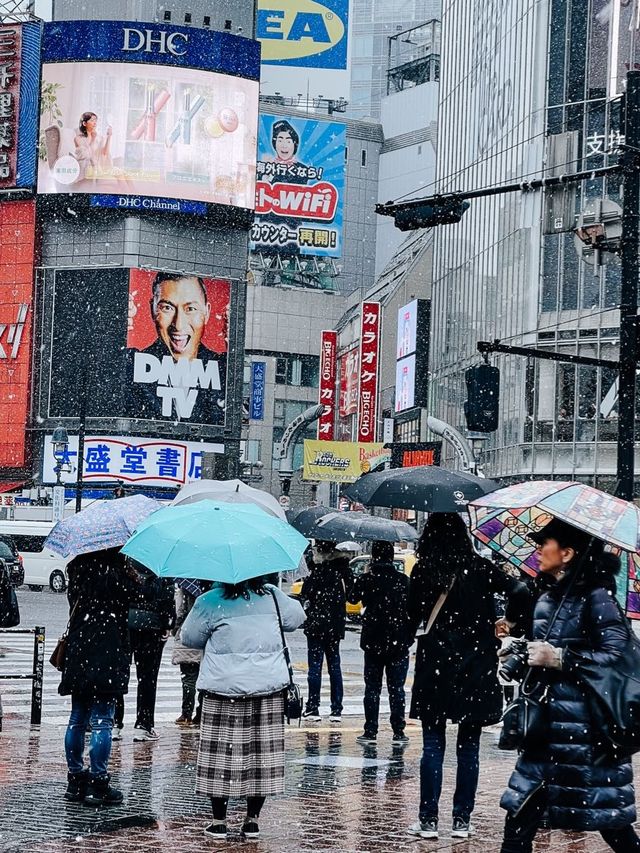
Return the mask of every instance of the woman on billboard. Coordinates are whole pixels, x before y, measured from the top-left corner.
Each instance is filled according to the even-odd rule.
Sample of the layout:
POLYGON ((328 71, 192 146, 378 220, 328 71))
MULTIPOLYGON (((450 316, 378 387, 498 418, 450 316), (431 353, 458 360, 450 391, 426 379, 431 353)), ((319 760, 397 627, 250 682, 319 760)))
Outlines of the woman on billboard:
POLYGON ((113 166, 111 154, 112 127, 108 125, 104 138, 97 133, 98 117, 94 112, 87 111, 82 114, 79 121, 78 132, 74 137, 75 149, 75 157, 80 167, 80 179, 115 178, 126 182, 127 176, 124 170, 113 166))

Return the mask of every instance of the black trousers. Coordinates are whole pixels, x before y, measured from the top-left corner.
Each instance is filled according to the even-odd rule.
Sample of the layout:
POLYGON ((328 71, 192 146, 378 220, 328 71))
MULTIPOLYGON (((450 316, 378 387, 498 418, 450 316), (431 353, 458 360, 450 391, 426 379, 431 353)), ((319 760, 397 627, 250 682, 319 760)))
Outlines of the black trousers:
MULTIPOLYGON (((225 820, 226 818, 228 803, 228 798, 218 797, 211 797, 213 816, 214 820, 225 820)), ((247 797, 247 818, 258 819, 266 798, 263 795, 262 797, 247 797)))
MULTIPOLYGON (((534 794, 516 816, 507 815, 505 823, 503 843, 501 849, 501 853, 532 853, 534 839, 547 806, 546 790, 541 789, 538 793, 534 794)), ((628 825, 622 828, 610 830, 600 830, 603 839, 615 853, 632 853, 640 850, 640 840, 632 826, 628 825)))
MULTIPOLYGON (((165 642, 161 640, 161 634, 157 631, 130 630, 130 637, 132 657, 135 661, 137 678, 137 697, 136 720, 135 725, 147 729, 153 728, 155 723, 155 710, 158 676, 165 642)), ((116 702, 115 725, 122 729, 124 716, 124 697, 120 697, 116 702)))

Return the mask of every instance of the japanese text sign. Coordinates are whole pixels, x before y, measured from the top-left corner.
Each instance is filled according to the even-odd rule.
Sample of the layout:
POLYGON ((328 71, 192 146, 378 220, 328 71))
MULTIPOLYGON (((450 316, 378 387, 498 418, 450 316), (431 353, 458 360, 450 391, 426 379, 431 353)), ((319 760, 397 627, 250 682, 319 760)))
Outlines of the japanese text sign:
POLYGON ((345 417, 356 414, 358 405, 358 386, 359 364, 359 348, 356 346, 342 354, 340 361, 340 416, 345 417))
POLYGON ((40 32, 38 24, 6 24, 0 26, 0 190, 33 187, 36 177, 36 139, 38 112, 38 88, 40 57, 40 32))
POLYGON ((266 363, 262 361, 257 361, 251 363, 251 383, 250 406, 250 419, 259 421, 264 420, 266 373, 266 363))
MULTIPOLYGON (((129 483, 151 486, 165 486, 180 485, 201 478, 202 453, 224 453, 224 447, 220 444, 160 440, 131 436, 96 436, 85 438, 83 481, 114 482, 120 480, 129 483)), ((62 462, 73 470, 61 474, 64 483, 75 483, 77 476, 78 436, 70 436, 66 457, 62 462)), ((55 483, 56 476, 51 435, 45 435, 42 478, 44 483, 55 483)))
POLYGON ((360 343, 360 369, 358 401, 358 442, 371 442, 375 440, 378 384, 378 365, 381 315, 379 302, 363 302, 362 307, 360 343))
POLYGON ((260 114, 259 125, 255 220, 251 233, 252 250, 290 255, 340 257, 342 249, 343 205, 344 198, 346 125, 335 122, 260 114))
POLYGON ((319 403, 324 406, 324 410, 318 422, 318 440, 333 441, 335 437, 336 382, 337 358, 337 332, 325 330, 321 332, 319 403))

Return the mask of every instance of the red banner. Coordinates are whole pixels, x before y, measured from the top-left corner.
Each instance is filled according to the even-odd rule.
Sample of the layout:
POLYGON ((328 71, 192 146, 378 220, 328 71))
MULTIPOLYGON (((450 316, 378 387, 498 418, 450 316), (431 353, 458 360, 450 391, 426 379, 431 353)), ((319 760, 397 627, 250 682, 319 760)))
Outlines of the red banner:
POLYGON ((19 468, 26 464, 26 432, 29 398, 35 229, 35 201, 0 203, 0 433, 2 437, 0 444, 0 467, 19 468))
POLYGON ((0 26, 0 189, 15 187, 18 141, 18 126, 21 62, 21 29, 19 25, 0 26))
POLYGON ((380 323, 381 315, 379 302, 363 302, 362 309, 360 343, 360 373, 358 391, 358 442, 372 442, 376 441, 376 421, 378 382, 378 365, 380 334, 380 323))
POLYGON ((337 358, 337 332, 324 330, 321 335, 320 370, 319 393, 319 403, 324 406, 324 411, 319 420, 317 436, 319 440, 333 441, 335 436, 336 382, 337 358))

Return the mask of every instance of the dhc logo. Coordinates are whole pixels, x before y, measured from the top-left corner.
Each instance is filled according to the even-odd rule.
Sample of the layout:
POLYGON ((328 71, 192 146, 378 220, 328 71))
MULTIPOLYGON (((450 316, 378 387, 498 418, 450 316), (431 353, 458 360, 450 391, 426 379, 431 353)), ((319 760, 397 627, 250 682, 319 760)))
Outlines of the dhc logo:
POLYGON ((262 60, 267 62, 295 60, 313 56, 328 50, 337 45, 345 36, 345 26, 339 15, 314 0, 259 0, 257 16, 256 38, 262 42, 262 60))

